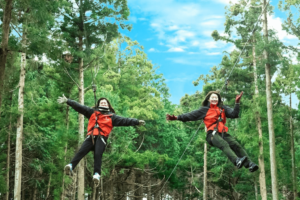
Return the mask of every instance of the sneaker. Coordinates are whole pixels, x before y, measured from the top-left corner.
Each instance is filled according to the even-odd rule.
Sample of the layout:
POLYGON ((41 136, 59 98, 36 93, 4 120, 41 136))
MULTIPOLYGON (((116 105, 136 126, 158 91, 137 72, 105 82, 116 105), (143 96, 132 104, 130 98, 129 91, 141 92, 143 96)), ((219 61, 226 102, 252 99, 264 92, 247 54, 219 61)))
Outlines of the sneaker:
POLYGON ((65 166, 64 169, 65 173, 68 175, 72 175, 72 164, 69 164, 65 166))
POLYGON ((242 167, 247 160, 247 157, 245 156, 241 158, 237 158, 236 163, 236 167, 239 169, 242 167))
POLYGON ((256 163, 251 162, 249 165, 249 170, 250 172, 254 172, 258 170, 259 169, 258 165, 254 164, 256 163))
POLYGON ((94 184, 98 185, 100 182, 100 175, 97 173, 96 172, 94 176, 93 174, 93 178, 94 184))

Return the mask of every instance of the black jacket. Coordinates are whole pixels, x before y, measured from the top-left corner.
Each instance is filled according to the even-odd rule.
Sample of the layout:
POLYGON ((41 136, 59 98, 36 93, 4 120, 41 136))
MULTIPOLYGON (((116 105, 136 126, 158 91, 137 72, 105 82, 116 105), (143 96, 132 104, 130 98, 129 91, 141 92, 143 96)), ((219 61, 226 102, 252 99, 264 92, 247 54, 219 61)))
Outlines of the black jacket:
MULTIPOLYGON (((105 114, 110 115, 112 122, 113 126, 132 126, 137 125, 139 124, 139 120, 132 118, 125 118, 117 115, 113 113, 109 112, 110 113, 102 113, 105 114)), ((94 113, 94 109, 80 104, 77 102, 73 100, 68 99, 67 104, 73 108, 73 109, 81 114, 83 114, 86 118, 90 119, 91 115, 94 113)))

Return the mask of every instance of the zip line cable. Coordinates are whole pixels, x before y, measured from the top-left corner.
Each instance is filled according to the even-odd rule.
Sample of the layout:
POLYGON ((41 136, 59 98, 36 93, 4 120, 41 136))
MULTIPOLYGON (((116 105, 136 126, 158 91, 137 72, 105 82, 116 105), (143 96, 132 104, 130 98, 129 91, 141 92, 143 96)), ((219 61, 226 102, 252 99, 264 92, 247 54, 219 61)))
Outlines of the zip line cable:
MULTIPOLYGON (((90 59, 90 49, 88 41, 88 38, 86 32, 86 28, 84 20, 85 14, 82 9, 83 5, 82 4, 82 0, 80 2, 80 9, 81 15, 80 13, 82 20, 81 18, 83 25, 83 29, 85 30, 83 30, 85 38, 85 42, 86 50, 88 55, 88 59, 90 59)), ((96 93, 96 86, 94 80, 95 79, 94 74, 92 68, 93 67, 89 67, 91 68, 92 80, 92 87, 94 95, 95 106, 95 110, 97 106, 96 93)))
POLYGON ((200 129, 201 126, 203 122, 202 120, 198 128, 192 137, 185 149, 177 163, 173 169, 167 180, 165 182, 163 186, 160 190, 161 191, 164 187, 173 173, 180 161, 184 155, 187 149, 194 138, 200 129))
MULTIPOLYGON (((235 63, 226 79, 226 81, 224 85, 222 87, 220 91, 220 93, 223 89, 226 84, 227 86, 227 82, 233 71, 233 70, 239 61, 240 58, 245 49, 246 45, 249 43, 251 36, 250 36, 244 46, 238 57, 238 58, 235 63)), ((270 2, 270 0, 266 3, 266 4, 257 20, 255 25, 254 26, 253 31, 252 29, 251 34, 253 34, 256 27, 258 23, 266 8, 268 6, 270 2)))
MULTIPOLYGON (((183 153, 179 159, 177 163, 173 169, 171 173, 165 182, 163 186, 159 191, 163 191, 162 190, 168 181, 175 170, 177 166, 181 160, 187 149, 191 143, 193 139, 198 132, 203 122, 203 120, 202 120, 198 128, 192 137, 185 149, 183 153)), ((250 39, 250 36, 249 38, 245 44, 236 61, 229 74, 225 80, 225 83, 221 89, 220 92, 222 91, 225 85, 226 85, 226 89, 227 87, 229 78, 231 75, 235 67, 239 60, 239 59, 243 52, 250 39)), ((251 33, 253 34, 254 31, 259 21, 267 6, 269 5, 270 1, 271 0, 269 0, 263 9, 255 24, 253 29, 251 33)))

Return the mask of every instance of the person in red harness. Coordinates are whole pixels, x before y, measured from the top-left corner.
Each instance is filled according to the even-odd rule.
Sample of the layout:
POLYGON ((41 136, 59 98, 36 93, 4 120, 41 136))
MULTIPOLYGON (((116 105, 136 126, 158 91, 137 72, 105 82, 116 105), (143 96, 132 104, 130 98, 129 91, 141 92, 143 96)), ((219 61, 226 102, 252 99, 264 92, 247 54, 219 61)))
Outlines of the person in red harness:
POLYGON ((116 115, 114 110, 109 101, 105 98, 100 98, 97 102, 97 108, 91 108, 80 104, 75 101, 68 99, 64 96, 58 98, 58 103, 66 103, 79 113, 83 114, 83 115, 89 119, 87 131, 87 136, 82 145, 80 149, 76 154, 70 163, 65 166, 64 170, 67 175, 71 174, 81 159, 90 151, 94 151, 94 171, 93 180, 95 184, 99 184, 100 181, 101 171, 102 156, 105 149, 108 137, 113 127, 118 126, 126 126, 145 125, 145 121, 131 118, 126 118, 116 115))
POLYGON ((234 109, 224 106, 220 96, 219 92, 215 91, 210 91, 206 96, 204 101, 202 102, 202 106, 200 109, 184 114, 177 116, 167 114, 166 117, 167 120, 179 120, 183 122, 190 121, 203 120, 205 124, 207 131, 206 141, 212 146, 216 147, 223 151, 232 163, 239 169, 243 166, 249 169, 250 172, 254 172, 258 170, 258 166, 253 162, 251 160, 246 152, 242 147, 228 132, 228 127, 225 126, 226 118, 238 118, 239 112, 239 103, 242 96, 243 92, 236 96, 235 105, 234 109))

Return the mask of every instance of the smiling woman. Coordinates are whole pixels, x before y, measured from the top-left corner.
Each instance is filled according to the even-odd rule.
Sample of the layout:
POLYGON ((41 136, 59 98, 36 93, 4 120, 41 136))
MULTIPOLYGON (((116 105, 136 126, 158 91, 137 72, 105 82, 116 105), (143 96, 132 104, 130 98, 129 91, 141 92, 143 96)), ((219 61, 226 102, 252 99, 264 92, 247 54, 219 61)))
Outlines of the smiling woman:
POLYGON ((76 111, 84 116, 89 119, 87 134, 87 136, 79 150, 73 158, 71 162, 65 166, 65 173, 68 175, 72 175, 73 171, 80 161, 85 155, 91 151, 94 151, 94 172, 93 179, 94 183, 98 186, 100 180, 102 160, 102 156, 106 147, 108 137, 112 130, 113 126, 126 126, 145 125, 145 121, 131 118, 126 118, 116 115, 114 110, 108 99, 104 98, 101 98, 98 100, 96 108, 90 108, 86 106, 80 104, 72 100, 68 99, 64 96, 58 98, 58 104, 66 103, 70 106, 76 111))
POLYGON ((243 93, 242 91, 240 95, 236 95, 235 105, 234 109, 224 106, 220 95, 218 91, 210 91, 206 96, 204 100, 200 109, 184 114, 177 116, 167 114, 166 117, 167 120, 179 120, 183 122, 192 121, 203 120, 205 124, 207 133, 206 140, 210 145, 218 148, 223 151, 223 152, 235 166, 239 169, 243 167, 248 168, 250 172, 254 172, 259 169, 256 164, 252 162, 250 158, 244 149, 228 132, 228 127, 225 126, 226 122, 226 118, 238 118, 239 112, 239 103, 243 93))

